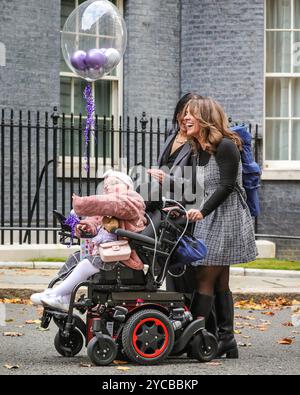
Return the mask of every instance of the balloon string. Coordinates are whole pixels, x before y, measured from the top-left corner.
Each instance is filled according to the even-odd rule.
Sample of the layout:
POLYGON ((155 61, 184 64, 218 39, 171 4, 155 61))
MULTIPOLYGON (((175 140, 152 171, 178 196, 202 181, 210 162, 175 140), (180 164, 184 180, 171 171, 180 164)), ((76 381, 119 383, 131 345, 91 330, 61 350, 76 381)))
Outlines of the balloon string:
POLYGON ((94 118, 95 108, 95 101, 92 93, 92 89, 90 84, 87 84, 87 85, 84 91, 84 98, 86 102, 86 111, 87 115, 86 124, 84 132, 85 144, 84 158, 85 162, 85 169, 87 173, 89 171, 88 156, 88 147, 90 139, 90 137, 92 134, 96 140, 95 131, 95 122, 94 118))

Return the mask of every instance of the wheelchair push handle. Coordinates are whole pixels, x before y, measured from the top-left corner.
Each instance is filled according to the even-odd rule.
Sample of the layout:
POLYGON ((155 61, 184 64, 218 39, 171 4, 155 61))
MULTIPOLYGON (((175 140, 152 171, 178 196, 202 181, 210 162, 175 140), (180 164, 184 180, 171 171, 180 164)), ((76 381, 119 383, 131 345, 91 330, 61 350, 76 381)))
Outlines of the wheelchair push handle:
POLYGON ((186 211, 179 207, 175 206, 173 207, 167 207, 162 210, 172 216, 172 213, 173 214, 177 216, 186 217, 186 211))

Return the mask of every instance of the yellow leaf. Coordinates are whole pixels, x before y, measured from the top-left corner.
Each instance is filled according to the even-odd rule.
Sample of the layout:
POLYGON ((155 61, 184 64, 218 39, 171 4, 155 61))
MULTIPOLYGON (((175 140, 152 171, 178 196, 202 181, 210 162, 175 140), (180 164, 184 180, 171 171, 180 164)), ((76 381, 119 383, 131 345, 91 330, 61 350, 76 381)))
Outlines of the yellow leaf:
POLYGON ((0 299, 0 303, 3 304, 17 304, 28 305, 32 305, 32 303, 31 301, 26 299, 21 299, 17 298, 15 299, 0 299))
POLYGON ((123 367, 119 366, 118 368, 117 366, 117 370, 124 371, 128 371, 132 369, 128 367, 123 367))

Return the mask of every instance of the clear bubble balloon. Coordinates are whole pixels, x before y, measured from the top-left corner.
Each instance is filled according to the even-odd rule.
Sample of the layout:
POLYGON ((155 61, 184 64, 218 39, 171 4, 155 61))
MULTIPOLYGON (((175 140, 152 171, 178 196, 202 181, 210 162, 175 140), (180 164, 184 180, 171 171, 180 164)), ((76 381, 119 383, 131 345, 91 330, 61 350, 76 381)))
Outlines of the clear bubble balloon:
POLYGON ((66 62, 70 69, 75 73, 88 81, 96 81, 111 72, 121 61, 125 51, 127 43, 127 33, 125 21, 117 8, 110 2, 106 0, 88 0, 75 9, 68 18, 63 29, 61 42, 63 55, 66 62))

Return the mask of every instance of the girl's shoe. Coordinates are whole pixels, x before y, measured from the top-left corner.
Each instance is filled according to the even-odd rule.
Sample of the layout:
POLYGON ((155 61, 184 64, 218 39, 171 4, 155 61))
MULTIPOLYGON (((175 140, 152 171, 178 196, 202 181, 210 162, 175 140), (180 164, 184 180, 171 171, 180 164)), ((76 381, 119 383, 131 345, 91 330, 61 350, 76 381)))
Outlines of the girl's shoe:
POLYGON ((57 296, 53 295, 49 294, 51 295, 46 295, 42 297, 42 304, 47 307, 49 307, 53 309, 56 309, 60 311, 68 312, 69 308, 69 302, 70 298, 67 296, 57 296))
POLYGON ((42 298, 47 295, 47 296, 51 294, 53 290, 52 288, 49 288, 47 289, 41 293, 36 293, 32 295, 31 295, 30 299, 33 304, 36 305, 41 305, 42 303, 42 298))

